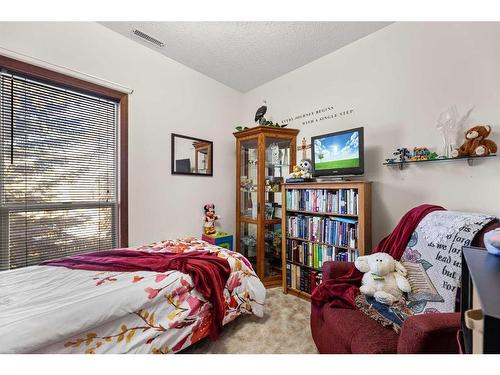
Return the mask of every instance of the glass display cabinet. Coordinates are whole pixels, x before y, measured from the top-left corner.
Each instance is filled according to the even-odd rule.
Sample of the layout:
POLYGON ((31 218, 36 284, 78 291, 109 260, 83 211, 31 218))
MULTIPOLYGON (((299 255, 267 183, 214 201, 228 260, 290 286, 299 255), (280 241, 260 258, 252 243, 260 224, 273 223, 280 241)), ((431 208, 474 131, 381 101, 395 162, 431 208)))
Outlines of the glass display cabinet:
POLYGON ((237 176, 236 187, 236 229, 235 238, 236 250, 248 258, 257 274, 266 287, 281 285, 281 272, 282 268, 281 249, 282 229, 281 225, 282 203, 281 184, 288 175, 296 161, 296 136, 300 130, 263 126, 259 126, 232 134, 236 137, 237 176))

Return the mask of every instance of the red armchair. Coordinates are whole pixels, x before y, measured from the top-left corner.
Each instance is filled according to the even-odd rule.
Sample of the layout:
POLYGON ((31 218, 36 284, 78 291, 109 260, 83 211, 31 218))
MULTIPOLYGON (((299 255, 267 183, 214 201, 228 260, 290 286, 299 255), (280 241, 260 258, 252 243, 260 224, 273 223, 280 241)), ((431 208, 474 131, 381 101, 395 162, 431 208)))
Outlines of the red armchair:
MULTIPOLYGON (((408 354, 417 353, 458 353, 457 332, 460 328, 460 313, 433 313, 414 316, 408 318, 403 325, 399 335, 389 328, 384 327, 360 311, 352 309, 332 308, 328 304, 319 309, 312 304, 311 309, 311 329, 313 338, 320 353, 357 353, 361 354, 394 353, 408 354)), ((344 274, 354 267, 354 262, 325 262, 323 266, 323 280, 334 278, 344 274)), ((477 234, 472 244, 473 246, 484 247, 483 233, 500 226, 499 221, 490 224, 477 234)))

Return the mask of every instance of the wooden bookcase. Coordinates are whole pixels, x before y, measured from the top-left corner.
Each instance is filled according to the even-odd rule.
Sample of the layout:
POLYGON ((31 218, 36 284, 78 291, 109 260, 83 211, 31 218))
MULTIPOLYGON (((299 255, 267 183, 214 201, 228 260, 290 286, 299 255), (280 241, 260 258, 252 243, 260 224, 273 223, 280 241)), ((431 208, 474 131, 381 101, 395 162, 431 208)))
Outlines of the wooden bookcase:
POLYGON ((287 285, 287 263, 316 272, 321 272, 321 269, 312 267, 292 260, 287 258, 287 246, 288 240, 295 240, 302 243, 309 243, 332 246, 333 245, 336 251, 341 252, 357 251, 359 256, 367 254, 371 251, 371 182, 361 181, 340 181, 336 182, 287 183, 282 185, 283 204, 282 207, 282 226, 283 230, 282 253, 283 267, 282 280, 283 290, 285 294, 292 294, 310 301, 310 294, 297 288, 292 288, 287 285), (306 239, 288 236, 289 230, 287 223, 287 217, 299 215, 306 217, 336 218, 346 218, 357 220, 357 229, 356 248, 350 248, 347 246, 339 246, 323 242, 310 241, 306 239), (324 190, 330 192, 338 192, 340 189, 349 190, 351 189, 357 193, 357 212, 343 214, 336 212, 318 212, 315 210, 293 210, 287 206, 287 191, 294 190, 324 190))

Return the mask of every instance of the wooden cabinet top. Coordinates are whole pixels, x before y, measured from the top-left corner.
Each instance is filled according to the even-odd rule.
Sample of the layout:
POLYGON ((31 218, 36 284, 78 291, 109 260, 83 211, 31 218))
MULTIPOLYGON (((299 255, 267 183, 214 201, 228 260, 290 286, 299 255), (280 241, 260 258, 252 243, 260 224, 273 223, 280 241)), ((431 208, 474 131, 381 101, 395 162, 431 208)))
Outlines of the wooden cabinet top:
POLYGON ((276 135, 282 135, 295 136, 299 133, 300 129, 286 128, 282 128, 266 126, 257 126, 252 128, 232 133, 237 138, 250 137, 248 136, 257 135, 263 133, 271 136, 276 135))

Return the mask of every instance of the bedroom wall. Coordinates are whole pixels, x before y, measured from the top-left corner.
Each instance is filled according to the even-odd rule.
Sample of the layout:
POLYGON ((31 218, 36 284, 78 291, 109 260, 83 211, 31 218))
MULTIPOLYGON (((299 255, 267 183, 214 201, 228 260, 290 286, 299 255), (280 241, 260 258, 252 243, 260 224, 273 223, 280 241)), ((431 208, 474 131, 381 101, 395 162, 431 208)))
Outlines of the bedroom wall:
POLYGON ((131 246, 150 241, 188 235, 200 235, 202 230, 203 205, 207 202, 214 202, 218 212, 222 217, 220 222, 222 229, 234 232, 234 140, 231 132, 241 115, 241 94, 236 91, 122 36, 96 23, 11 23, 1 22, 0 27, 0 47, 8 49, 121 84, 134 89, 129 101, 129 238, 131 246), (170 136, 172 132, 214 141, 214 177, 174 176, 170 175, 170 136))
POLYGON ((492 138, 500 145, 500 75, 498 69, 500 61, 500 23, 396 23, 245 94, 243 100, 243 122, 251 123, 256 110, 261 104, 263 99, 267 99, 269 118, 277 121, 332 105, 335 113, 353 109, 352 114, 305 125, 298 121, 291 122, 289 126, 301 129, 299 139, 316 135, 359 126, 365 126, 365 179, 373 182, 373 241, 377 242, 394 227, 398 220, 409 208, 422 203, 440 204, 451 210, 478 211, 500 215, 500 194, 498 190, 500 158, 481 161, 471 168, 463 161, 418 165, 413 165, 403 171, 381 165, 397 147, 427 146, 435 150, 441 150, 442 143, 440 134, 435 127, 438 116, 443 109, 455 103, 461 115, 475 105, 468 125, 482 123, 491 124, 493 128, 492 138))

